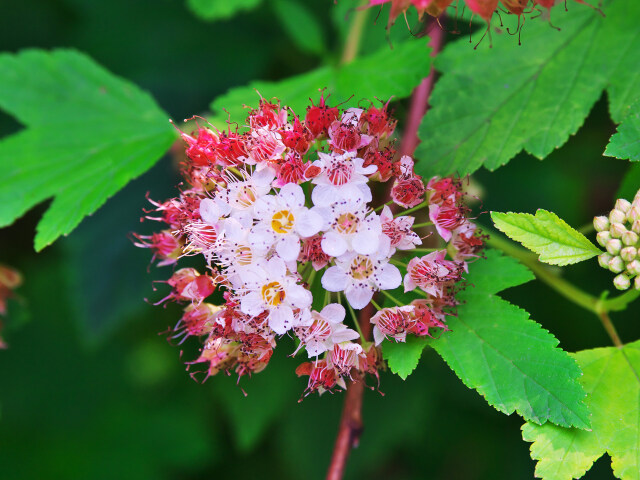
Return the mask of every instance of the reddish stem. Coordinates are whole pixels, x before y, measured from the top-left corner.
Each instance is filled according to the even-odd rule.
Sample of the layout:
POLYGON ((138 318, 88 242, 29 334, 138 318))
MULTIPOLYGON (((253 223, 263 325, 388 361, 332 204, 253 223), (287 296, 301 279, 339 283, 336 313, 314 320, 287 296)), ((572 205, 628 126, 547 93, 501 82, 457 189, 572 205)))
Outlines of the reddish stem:
MULTIPOLYGON (((402 156, 407 155, 412 156, 417 146, 420 142, 418 135, 419 126, 423 117, 428 109, 428 101, 434 85, 436 73, 432 65, 429 75, 413 90, 410 107, 399 153, 402 156)), ((439 53, 442 47, 445 32, 435 19, 432 19, 428 28, 430 29, 430 40, 429 45, 432 49, 431 56, 434 57, 439 53)), ((441 23, 443 22, 443 18, 441 18, 441 23)))
MULTIPOLYGON (((346 393, 342 415, 331 461, 326 478, 328 480, 342 480, 346 464, 351 449, 357 446, 363 430, 362 411, 362 406, 364 387, 364 381, 359 379, 349 383, 346 393)), ((435 78, 435 72, 432 66, 429 75, 415 88, 412 95, 410 109, 399 155, 412 155, 419 142, 417 134, 420 123, 427 110, 429 97, 432 91, 435 78)), ((444 36, 444 31, 435 20, 430 23, 431 37, 429 44, 432 48, 431 56, 436 56, 441 49, 444 36)), ((370 319, 374 312, 373 306, 369 304, 359 313, 359 322, 364 338, 368 340, 371 334, 371 326, 370 319)))
MULTIPOLYGON (((357 447, 363 429, 362 414, 362 403, 364 388, 364 380, 358 379, 349 383, 346 393, 342 415, 331 461, 326 478, 328 480, 342 480, 346 463, 349 455, 352 448, 357 447)), ((374 314, 373 307, 370 303, 359 313, 359 322, 364 338, 368 340, 370 338, 371 328, 370 318, 374 314)))

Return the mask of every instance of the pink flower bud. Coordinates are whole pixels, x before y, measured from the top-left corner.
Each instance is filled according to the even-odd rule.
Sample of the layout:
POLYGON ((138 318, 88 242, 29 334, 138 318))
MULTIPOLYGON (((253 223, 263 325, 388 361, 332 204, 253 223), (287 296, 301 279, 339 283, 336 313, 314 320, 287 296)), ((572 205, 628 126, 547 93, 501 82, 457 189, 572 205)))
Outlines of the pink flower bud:
POLYGON ((623 271, 625 267, 625 266, 624 262, 621 257, 617 256, 614 256, 609 262, 608 266, 609 270, 613 272, 614 273, 619 273, 623 271))
POLYGON ((633 221, 633 223, 631 229, 636 233, 640 235, 640 219, 633 221))
POLYGON ((599 217, 595 217, 593 222, 595 230, 598 232, 601 232, 609 229, 610 225, 609 219, 605 216, 597 216, 599 217))
POLYGON ((614 208, 621 211, 625 213, 627 213, 631 207, 631 202, 621 198, 616 201, 615 206, 614 208))
POLYGON ((631 246, 627 246, 627 247, 621 249, 620 255, 622 259, 626 262, 630 262, 634 260, 637 254, 637 250, 635 247, 631 246))
POLYGON ((596 239, 599 245, 603 247, 606 247, 608 241, 612 238, 611 234, 607 229, 606 231, 602 231, 600 232, 596 235, 596 239))
POLYGON ((627 231, 626 227, 621 223, 612 223, 610 228, 611 236, 614 238, 621 238, 623 234, 627 231))
POLYGON ((609 269, 609 263, 612 259, 613 257, 607 253, 604 253, 598 256, 598 260, 599 264, 602 268, 609 269))
POLYGON ((640 261, 636 260, 634 260, 629 263, 628 263, 626 268, 628 273, 633 276, 634 275, 640 275, 640 261))
POLYGON ((612 255, 617 255, 620 251, 622 247, 622 243, 620 239, 615 238, 608 241, 606 246, 606 250, 612 255))
POLYGON ((634 287, 636 290, 640 290, 640 276, 636 276, 635 280, 634 281, 634 287))
POLYGON ((611 223, 622 223, 624 222, 626 218, 626 214, 619 210, 615 209, 610 212, 609 219, 611 223))
POLYGON ((637 234, 632 231, 625 231, 622 235, 621 239, 624 244, 628 246, 635 246, 638 242, 638 238, 639 240, 638 234, 637 234))
POLYGON ((615 287, 619 290, 625 290, 629 288, 630 284, 630 280, 628 276, 624 274, 618 274, 614 279, 613 283, 615 287))
POLYGON ((627 220, 629 223, 633 223, 638 220, 640 220, 640 205, 636 205, 634 204, 629 210, 627 213, 627 220))

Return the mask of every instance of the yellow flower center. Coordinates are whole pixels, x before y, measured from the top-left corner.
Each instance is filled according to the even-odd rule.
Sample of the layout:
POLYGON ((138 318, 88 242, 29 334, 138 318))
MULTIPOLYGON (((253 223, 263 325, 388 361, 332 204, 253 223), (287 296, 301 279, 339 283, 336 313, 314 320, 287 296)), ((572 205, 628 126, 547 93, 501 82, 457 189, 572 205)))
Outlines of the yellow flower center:
POLYGON ((271 224, 272 228, 276 233, 283 234, 289 233, 293 229, 294 223, 294 217, 290 211, 286 210, 282 210, 275 213, 272 218, 271 224))
POLYGON ((256 201, 257 197, 255 190, 251 187, 246 185, 238 189, 236 196, 237 201, 242 207, 246 208, 252 205, 256 201))
POLYGON ((337 219, 337 224, 336 229, 339 233, 346 234, 352 234, 356 232, 358 228, 359 224, 359 219, 354 214, 350 213, 342 213, 337 219))
POLYGON ((252 252, 249 246, 241 246, 236 249, 235 255, 236 253, 236 260, 239 265, 244 266, 251 264, 252 260, 252 252))
POLYGON ((262 286, 261 293, 264 302, 270 306, 275 307, 282 303, 285 298, 285 294, 284 290, 282 286, 279 282, 275 281, 269 283, 262 286))
POLYGON ((372 261, 368 258, 359 254, 352 262, 350 269, 352 277, 357 280, 362 280, 367 278, 373 273, 374 269, 372 261))

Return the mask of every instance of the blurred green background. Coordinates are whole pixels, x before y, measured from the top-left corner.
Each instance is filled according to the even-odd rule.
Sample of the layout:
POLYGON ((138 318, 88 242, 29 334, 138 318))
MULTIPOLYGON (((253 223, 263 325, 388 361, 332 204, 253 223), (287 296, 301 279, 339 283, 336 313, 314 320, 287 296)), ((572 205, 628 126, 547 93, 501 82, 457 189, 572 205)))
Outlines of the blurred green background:
MULTIPOLYGON (((146 175, 134 181, 71 234, 36 256, 32 247, 35 226, 44 209, 43 205, 0 233, 0 261, 21 270, 25 281, 12 302, 4 335, 11 348, 0 352, 0 479, 85 479, 324 478, 337 429, 343 394, 311 396, 297 403, 307 382, 293 374, 298 361, 285 356, 294 349, 283 341, 267 371, 241 381, 246 399, 233 377, 216 377, 201 385, 186 374, 183 362, 195 357, 196 345, 171 346, 161 334, 181 316, 178 306, 156 307, 144 302, 164 297, 164 285, 150 282, 168 278, 171 269, 148 269, 150 253, 132 247, 130 232, 150 233, 155 225, 139 221, 147 192, 158 201, 174 195, 179 180, 168 155, 146 175)), ((205 112, 210 101, 229 88, 256 79, 281 79, 313 68, 339 49, 345 25, 352 13, 347 1, 299 1, 316 20, 315 39, 302 46, 278 13, 281 2, 265 0, 255 9, 223 21, 207 22, 195 16, 183 1, 34 0, 27 2, 5 2, 0 8, 0 50, 14 52, 27 47, 73 47, 85 52, 107 68, 147 89, 174 120, 205 112)), ((532 479, 534 465, 520 436, 521 418, 500 414, 464 386, 433 351, 426 351, 416 372, 404 382, 390 373, 382 374, 381 393, 367 390, 364 401, 365 432, 348 465, 347 478, 398 479, 532 479)), ((613 129, 602 98, 576 137, 542 163, 524 154, 493 174, 483 170, 473 177, 483 192, 481 210, 533 212, 538 207, 552 210, 576 227, 611 208, 627 163, 600 156, 613 129)), ((563 348, 572 351, 610 344, 596 318, 568 303, 536 281, 506 292, 504 296, 522 307, 559 338, 563 348)), ((610 287, 611 277, 593 261, 565 269, 567 277, 594 294, 610 287)), ((639 304, 627 313, 612 316, 624 341, 640 338, 639 304)), ((363 51, 386 45, 386 11, 374 25, 375 13, 369 16, 363 51)), ((585 478, 612 478, 608 456, 599 460, 585 478)), ((0 136, 16 131, 20 126, 0 112, 0 136)), ((411 35, 400 21, 392 31, 392 39, 411 35)), ((394 103, 401 127, 408 104, 394 103)), ((486 213, 478 221, 489 224, 486 213)))

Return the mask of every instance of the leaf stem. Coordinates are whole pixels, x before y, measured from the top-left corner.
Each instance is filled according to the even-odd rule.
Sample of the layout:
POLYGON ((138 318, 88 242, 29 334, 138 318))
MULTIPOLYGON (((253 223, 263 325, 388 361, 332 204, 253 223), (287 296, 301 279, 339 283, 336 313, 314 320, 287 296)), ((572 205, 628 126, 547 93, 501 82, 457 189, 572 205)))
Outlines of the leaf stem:
POLYGON ((598 298, 582 290, 573 284, 562 278, 550 268, 540 263, 536 255, 517 246, 512 242, 494 233, 487 239, 487 244, 519 260, 525 265, 532 270, 536 277, 568 300, 593 313, 600 319, 601 324, 616 347, 621 348, 623 344, 609 316, 609 311, 620 311, 625 309, 629 304, 640 296, 640 291, 634 289, 607 300, 607 292, 598 298))
POLYGON ((416 206, 404 211, 398 212, 398 213, 394 215, 394 217, 403 216, 409 213, 416 211, 425 207, 428 206, 429 201, 424 201, 416 206))
POLYGON ((340 65, 344 65, 353 61, 356 57, 358 53, 364 29, 365 21, 369 14, 369 8, 364 9, 357 9, 349 29, 340 61, 340 65))
POLYGON ((423 227, 432 226, 433 224, 433 222, 425 222, 421 223, 412 225, 412 228, 419 228, 423 227))

